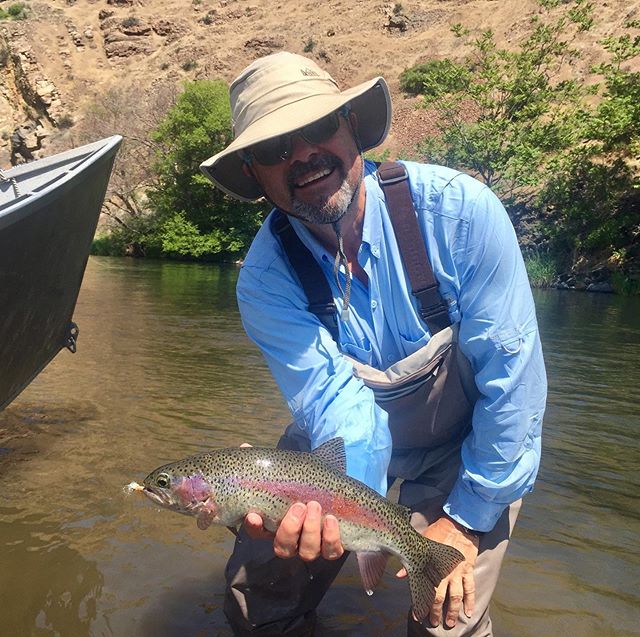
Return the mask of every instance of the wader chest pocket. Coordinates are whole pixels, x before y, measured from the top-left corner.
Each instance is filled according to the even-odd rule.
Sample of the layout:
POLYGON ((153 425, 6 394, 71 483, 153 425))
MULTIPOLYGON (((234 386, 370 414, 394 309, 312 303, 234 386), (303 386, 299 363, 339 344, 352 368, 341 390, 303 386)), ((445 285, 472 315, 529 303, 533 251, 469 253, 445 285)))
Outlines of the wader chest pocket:
POLYGON ((376 403, 387 412, 394 449, 433 448, 457 438, 469 426, 473 405, 464 390, 461 375, 473 376, 467 359, 458 353, 457 325, 445 329, 433 336, 427 345, 383 371, 346 357, 353 366, 354 375, 373 391, 376 403))
POLYGON ((446 355, 450 351, 451 345, 443 352, 441 357, 431 362, 424 368, 410 374, 403 378, 392 381, 384 382, 368 379, 363 379, 363 381, 373 392, 377 403, 381 406, 394 400, 403 398, 423 389, 426 384, 433 384, 434 378, 438 374, 446 355))

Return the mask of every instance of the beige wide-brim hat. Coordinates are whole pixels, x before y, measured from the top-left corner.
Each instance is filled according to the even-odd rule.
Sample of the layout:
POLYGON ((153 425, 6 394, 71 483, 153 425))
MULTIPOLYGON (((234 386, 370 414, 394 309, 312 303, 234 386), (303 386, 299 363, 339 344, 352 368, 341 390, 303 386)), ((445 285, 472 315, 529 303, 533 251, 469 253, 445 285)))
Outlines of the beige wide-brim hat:
POLYGON ((230 95, 234 140, 227 148, 203 162, 200 167, 204 174, 226 193, 240 200, 253 201, 264 194, 258 183, 244 172, 241 151, 261 141, 296 130, 319 119, 349 103, 351 110, 357 117, 357 133, 363 152, 382 143, 388 132, 391 120, 391 102, 387 84, 381 76, 341 92, 331 76, 314 62, 302 56, 286 52, 281 52, 257 59, 230 85, 230 95))

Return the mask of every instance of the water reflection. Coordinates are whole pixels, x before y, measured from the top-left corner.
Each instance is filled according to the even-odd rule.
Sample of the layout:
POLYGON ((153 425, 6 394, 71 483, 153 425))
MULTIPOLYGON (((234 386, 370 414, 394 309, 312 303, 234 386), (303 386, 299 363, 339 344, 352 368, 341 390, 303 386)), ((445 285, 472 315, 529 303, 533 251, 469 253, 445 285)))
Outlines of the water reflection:
MULTIPOLYGON (((222 614, 223 568, 233 542, 229 532, 219 527, 200 532, 192 520, 155 509, 148 501, 123 494, 122 487, 160 464, 210 447, 248 442, 274 444, 289 415, 262 358, 242 331, 235 300, 237 268, 91 258, 74 318, 81 328, 78 354, 63 352, 0 417, 0 470, 4 487, 0 520, 0 546, 2 634, 135 636, 230 635, 222 614)), ((633 619, 640 604, 636 582, 640 581, 640 512, 637 499, 640 463, 637 438, 640 395, 640 299, 551 291, 536 294, 550 381, 550 399, 544 434, 544 457, 536 490, 525 502, 494 602, 494 621, 502 637, 572 634, 581 637, 638 634, 633 619)), ((393 563, 372 599, 364 595, 354 562, 349 561, 323 603, 318 636, 403 636, 408 599, 407 584, 394 578, 393 563)))
POLYGON ((2 635, 73 635, 78 637, 91 634, 91 626, 97 615, 97 603, 102 594, 103 578, 94 561, 85 559, 78 551, 71 547, 57 525, 22 509, 2 507, 0 511, 0 536, 3 545, 0 554, 0 568, 4 576, 0 582, 0 607, 2 611, 2 635))
POLYGON ((637 433, 640 422, 640 299, 551 291, 537 293, 537 304, 545 351, 550 388, 543 440, 543 459, 536 490, 525 502, 496 597, 502 623, 513 637, 525 637, 543 634, 567 633, 586 637, 637 635, 634 610, 640 606, 637 582, 640 578, 640 553, 636 545, 640 530, 640 507, 638 502, 640 457, 637 433))

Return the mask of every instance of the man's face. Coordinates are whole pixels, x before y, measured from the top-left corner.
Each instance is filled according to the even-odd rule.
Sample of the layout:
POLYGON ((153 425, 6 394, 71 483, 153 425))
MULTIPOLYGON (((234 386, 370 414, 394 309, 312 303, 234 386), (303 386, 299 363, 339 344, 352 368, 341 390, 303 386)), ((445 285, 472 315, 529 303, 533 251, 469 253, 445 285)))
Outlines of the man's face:
POLYGON ((284 160, 272 166, 264 165, 255 160, 250 164, 253 175, 262 187, 267 197, 279 208, 313 224, 330 224, 340 219, 356 196, 362 179, 363 163, 351 127, 356 121, 351 114, 351 123, 341 116, 338 130, 328 139, 320 143, 310 143, 297 134, 292 138, 290 155, 284 160))

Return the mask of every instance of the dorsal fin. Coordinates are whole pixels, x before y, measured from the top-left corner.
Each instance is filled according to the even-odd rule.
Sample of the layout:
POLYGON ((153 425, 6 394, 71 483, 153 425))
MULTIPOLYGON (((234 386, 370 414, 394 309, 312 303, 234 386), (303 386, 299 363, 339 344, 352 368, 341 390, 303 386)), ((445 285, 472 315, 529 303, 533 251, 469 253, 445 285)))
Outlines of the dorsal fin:
POLYGON ((346 458, 343 438, 337 437, 327 441, 312 451, 312 453, 330 467, 339 471, 342 473, 346 473, 346 458))

